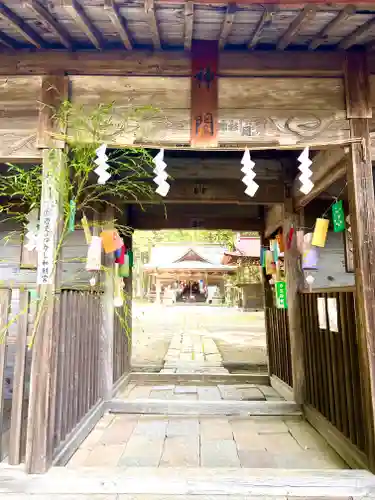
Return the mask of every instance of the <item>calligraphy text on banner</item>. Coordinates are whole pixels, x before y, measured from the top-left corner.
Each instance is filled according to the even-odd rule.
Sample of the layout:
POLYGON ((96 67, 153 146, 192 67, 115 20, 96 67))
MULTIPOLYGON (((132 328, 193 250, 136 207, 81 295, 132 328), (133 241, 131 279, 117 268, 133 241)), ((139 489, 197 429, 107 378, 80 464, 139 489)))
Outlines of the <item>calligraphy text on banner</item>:
POLYGON ((192 65, 191 88, 191 146, 202 147, 216 147, 218 144, 218 80, 217 76, 218 68, 218 44, 214 41, 193 41, 192 46, 192 65))
POLYGON ((280 309, 287 309, 287 297, 286 282, 284 281, 275 282, 276 304, 276 307, 280 309))

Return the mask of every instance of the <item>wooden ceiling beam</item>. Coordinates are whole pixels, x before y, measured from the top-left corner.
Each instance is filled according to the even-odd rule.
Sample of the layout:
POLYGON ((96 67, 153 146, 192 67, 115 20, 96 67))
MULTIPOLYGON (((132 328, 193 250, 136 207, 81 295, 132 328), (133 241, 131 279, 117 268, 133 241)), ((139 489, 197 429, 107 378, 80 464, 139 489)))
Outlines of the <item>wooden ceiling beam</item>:
POLYGON ((338 45, 338 49, 345 50, 349 49, 351 46, 355 45, 356 41, 364 34, 372 28, 374 27, 375 23, 375 17, 370 18, 367 22, 360 26, 342 40, 341 41, 338 45))
POLYGON ((284 50, 293 40, 301 29, 302 29, 303 25, 312 20, 316 15, 317 11, 317 7, 313 5, 305 7, 297 16, 287 29, 283 35, 282 35, 277 43, 277 50, 284 50))
POLYGON ((16 49, 18 46, 18 42, 14 39, 10 37, 4 33, 0 31, 0 45, 1 45, 9 49, 16 49))
POLYGON ((272 18, 275 13, 272 7, 264 7, 263 12, 253 32, 247 45, 248 49, 253 49, 257 44, 265 27, 269 26, 272 22, 272 18))
POLYGON ((5 5, 1 1, 0 6, 0 15, 4 20, 10 24, 29 42, 36 47, 40 49, 45 48, 46 44, 42 37, 21 18, 5 5))
POLYGON ((151 35, 152 40, 154 48, 160 50, 161 48, 161 42, 160 35, 155 12, 155 4, 154 0, 144 0, 144 7, 147 20, 150 29, 151 35))
POLYGON ((345 21, 351 16, 355 13, 356 9, 353 5, 348 5, 342 10, 338 13, 338 15, 329 22, 311 41, 308 47, 309 50, 314 50, 322 44, 330 33, 338 26, 345 21))
POLYGON ((59 22, 55 19, 51 13, 45 6, 41 4, 39 0, 27 0, 24 2, 24 6, 34 11, 36 15, 42 19, 58 37, 63 46, 70 50, 72 47, 72 41, 68 33, 59 22))
POLYGON ((192 42, 193 36, 194 14, 194 5, 193 1, 189 0, 185 3, 184 20, 184 46, 185 50, 191 51, 192 42))
MULTIPOLYGON (((191 77, 191 62, 190 53, 183 51, 164 52, 151 51, 78 51, 73 53, 65 50, 50 50, 39 52, 24 52, 0 53, 0 75, 4 76, 15 75, 37 75, 50 74, 63 69, 69 75, 131 76, 180 76, 191 77)), ((284 53, 264 51, 221 52, 219 59, 219 76, 226 77, 276 76, 280 77, 291 76, 320 77, 341 77, 343 72, 344 53, 328 51, 319 52, 297 51, 293 52, 293 57, 286 57, 284 53)), ((369 70, 375 74, 375 55, 369 54, 369 70)))
POLYGON ((82 6, 75 0, 62 0, 62 5, 76 23, 85 34, 92 44, 99 50, 103 50, 103 42, 102 37, 98 29, 94 25, 92 21, 89 18, 82 6))
POLYGON ((227 39, 230 34, 234 20, 237 11, 237 7, 235 3, 230 3, 227 7, 224 20, 219 37, 219 49, 224 49, 225 45, 226 45, 227 39))
POLYGON ((124 45, 127 50, 132 50, 133 46, 131 40, 131 36, 128 29, 126 22, 123 16, 121 15, 119 5, 113 0, 105 0, 104 6, 106 11, 112 23, 119 34, 122 41, 124 45))
MULTIPOLYGON (((298 0, 236 0, 237 6, 250 6, 262 4, 263 5, 273 5, 277 4, 278 7, 287 9, 293 6, 297 7, 315 5, 317 6, 322 5, 327 5, 327 3, 322 0, 303 0, 305 1, 298 0)), ((199 5, 222 5, 230 2, 223 0, 194 0, 194 4, 199 5)), ((187 0, 158 0, 158 4, 173 4, 171 5, 185 4, 187 0)), ((336 0, 332 3, 335 5, 351 5, 354 0, 336 0)), ((374 0, 362 0, 358 3, 362 5, 374 6, 374 0)))

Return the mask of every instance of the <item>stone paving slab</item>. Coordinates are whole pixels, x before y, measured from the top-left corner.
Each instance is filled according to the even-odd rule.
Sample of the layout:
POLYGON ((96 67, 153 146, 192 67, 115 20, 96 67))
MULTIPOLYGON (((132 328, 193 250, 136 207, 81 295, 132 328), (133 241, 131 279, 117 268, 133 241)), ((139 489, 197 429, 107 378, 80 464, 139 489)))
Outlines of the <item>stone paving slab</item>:
POLYGON ((93 440, 90 435, 69 462, 68 467, 73 468, 82 466, 93 467, 109 466, 114 467, 134 466, 141 467, 214 467, 285 468, 328 469, 346 468, 345 464, 317 433, 306 422, 285 417, 253 418, 211 417, 180 417, 145 415, 118 415, 103 427, 101 421, 92 433, 97 437, 93 440), (117 444, 115 437, 118 432, 117 444))

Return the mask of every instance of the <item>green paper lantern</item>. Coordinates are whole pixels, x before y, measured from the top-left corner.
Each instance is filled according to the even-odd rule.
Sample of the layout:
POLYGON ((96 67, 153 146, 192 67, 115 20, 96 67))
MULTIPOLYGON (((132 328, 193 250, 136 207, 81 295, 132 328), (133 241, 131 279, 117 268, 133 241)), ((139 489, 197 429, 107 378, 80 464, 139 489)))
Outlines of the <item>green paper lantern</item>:
POLYGON ((332 207, 332 217, 334 232, 343 232, 345 229, 345 215, 343 205, 343 201, 339 199, 332 207))

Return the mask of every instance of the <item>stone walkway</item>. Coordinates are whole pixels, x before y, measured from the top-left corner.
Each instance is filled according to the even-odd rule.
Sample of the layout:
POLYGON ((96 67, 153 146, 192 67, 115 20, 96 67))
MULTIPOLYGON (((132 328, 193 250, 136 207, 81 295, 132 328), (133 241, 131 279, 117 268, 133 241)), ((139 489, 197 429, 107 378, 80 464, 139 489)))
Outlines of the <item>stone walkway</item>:
POLYGON ((340 469, 346 467, 344 463, 317 433, 303 420, 278 417, 262 418, 222 418, 214 417, 184 418, 167 416, 133 415, 105 415, 68 464, 69 468, 84 467, 152 467, 165 468, 170 467, 247 468, 340 469))
POLYGON ((189 333, 183 332, 174 335, 170 343, 168 351, 165 357, 164 367, 160 373, 211 373, 224 374, 229 372, 223 366, 223 359, 215 343, 212 338, 200 334, 200 331, 190 331, 189 333))
MULTIPOLYGON (((194 366, 199 359, 206 356, 205 365, 209 370, 209 363, 235 363, 261 365, 267 363, 264 316, 263 312, 242 312, 232 308, 188 305, 179 305, 169 306, 150 304, 141 304, 134 302, 133 307, 133 330, 132 363, 138 370, 147 368, 158 369, 176 370, 176 366, 172 366, 176 359, 174 350, 181 344, 183 352, 183 358, 179 361, 184 362, 185 367, 190 364, 194 366), (221 356, 220 361, 217 354, 221 356)), ((180 365, 181 370, 185 369, 180 365)))

